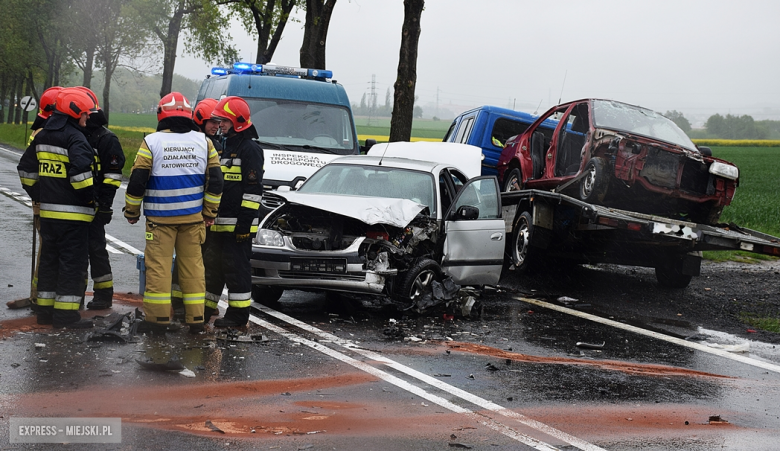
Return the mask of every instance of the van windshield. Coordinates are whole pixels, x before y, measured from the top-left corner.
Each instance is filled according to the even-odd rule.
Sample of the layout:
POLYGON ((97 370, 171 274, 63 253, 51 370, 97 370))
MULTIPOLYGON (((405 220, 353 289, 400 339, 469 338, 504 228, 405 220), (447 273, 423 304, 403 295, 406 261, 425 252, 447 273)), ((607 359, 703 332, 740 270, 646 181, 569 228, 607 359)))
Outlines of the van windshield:
POLYGON ((295 151, 310 152, 331 153, 347 155, 354 153, 356 138, 353 133, 354 129, 348 109, 334 105, 317 104, 282 100, 245 98, 252 112, 252 121, 258 133, 260 141, 275 144, 283 148, 293 147, 295 151))

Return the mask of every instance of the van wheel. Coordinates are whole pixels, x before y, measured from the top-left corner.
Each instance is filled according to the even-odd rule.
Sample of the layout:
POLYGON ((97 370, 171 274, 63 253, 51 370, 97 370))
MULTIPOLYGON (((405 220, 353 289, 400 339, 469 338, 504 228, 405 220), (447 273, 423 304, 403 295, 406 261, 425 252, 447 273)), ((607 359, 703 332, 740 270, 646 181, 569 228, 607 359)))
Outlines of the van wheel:
POLYGON ((439 264, 432 260, 424 257, 417 262, 406 272, 398 286, 397 295, 402 299, 406 301, 412 301, 412 304, 416 303, 419 299, 432 292, 432 281, 442 282, 442 272, 439 264))
POLYGON ((533 237, 533 222, 531 214, 525 210, 516 220, 512 230, 511 250, 509 254, 516 271, 520 273, 528 272, 530 267, 529 263, 532 264, 535 257, 535 252, 531 245, 533 237))
POLYGON ((590 203, 602 203, 605 197, 609 183, 607 171, 607 163, 602 157, 593 157, 587 164, 584 170, 585 174, 580 183, 579 196, 582 201, 590 203))
POLYGON ((520 168, 514 168, 507 173, 504 179, 504 185, 503 190, 504 192, 517 191, 522 189, 522 176, 520 168))
POLYGON ((275 286, 257 285, 252 285, 252 296, 253 300, 270 308, 278 308, 280 305, 279 300, 284 293, 284 289, 275 286))

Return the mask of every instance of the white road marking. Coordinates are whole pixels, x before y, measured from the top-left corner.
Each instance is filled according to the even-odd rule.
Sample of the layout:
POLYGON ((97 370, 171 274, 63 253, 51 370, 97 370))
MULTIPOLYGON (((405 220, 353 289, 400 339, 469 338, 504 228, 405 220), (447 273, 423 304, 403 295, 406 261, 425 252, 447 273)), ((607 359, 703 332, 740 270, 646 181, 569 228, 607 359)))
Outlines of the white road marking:
POLYGON ((374 361, 379 362, 397 371, 401 372, 452 395, 456 396, 481 408, 515 420, 525 425, 583 450, 592 451, 602 450, 602 449, 583 440, 494 403, 451 385, 445 383, 433 377, 415 370, 374 352, 358 347, 349 340, 345 340, 270 308, 254 303, 253 306, 264 313, 277 318, 287 323, 319 336, 326 341, 343 347, 374 361))
MULTIPOLYGON (((439 396, 432 394, 397 377, 387 373, 366 363, 357 360, 321 344, 304 338, 266 321, 254 315, 250 315, 250 321, 260 326, 276 333, 294 342, 304 345, 374 376, 453 412, 462 414, 476 421, 493 430, 503 434, 519 442, 541 451, 553 451, 559 449, 553 446, 522 433, 481 414, 459 406, 439 396)), ((221 300, 218 304, 225 309, 228 305, 227 301, 221 300)))
POLYGON ((780 365, 775 364, 732 353, 724 350, 710 347, 697 343, 666 335, 597 316, 561 306, 538 300, 515 296, 514 299, 531 304, 557 311, 592 321, 635 333, 682 346, 703 352, 712 354, 739 362, 778 373, 780 373, 780 365))

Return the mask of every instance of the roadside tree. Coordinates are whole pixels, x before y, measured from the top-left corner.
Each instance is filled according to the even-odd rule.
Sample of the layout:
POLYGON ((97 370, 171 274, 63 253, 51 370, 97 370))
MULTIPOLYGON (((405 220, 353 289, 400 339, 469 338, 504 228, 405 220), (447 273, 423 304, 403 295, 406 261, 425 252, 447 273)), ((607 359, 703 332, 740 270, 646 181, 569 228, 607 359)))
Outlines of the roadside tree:
POLYGON ((162 83, 160 90, 160 98, 172 92, 172 83, 177 54, 177 49, 180 38, 184 39, 185 51, 191 54, 196 54, 209 62, 218 63, 233 62, 236 58, 236 49, 230 44, 230 37, 224 25, 228 20, 226 10, 210 0, 133 0, 131 5, 140 19, 142 25, 156 37, 162 47, 163 60, 162 83))
POLYGON ((217 0, 216 3, 220 5, 229 5, 230 9, 236 13, 245 30, 252 35, 258 38, 255 64, 265 64, 271 60, 280 40, 293 8, 299 5, 300 0, 217 0))
POLYGON ((414 107, 416 80, 416 67, 419 37, 421 32, 420 23, 421 14, 424 8, 424 0, 404 0, 404 17, 397 75, 394 85, 394 98, 389 141, 409 141, 411 137, 414 107))
POLYGON ((306 17, 304 27, 304 31, 303 42, 300 51, 300 67, 326 69, 325 65, 326 47, 326 41, 330 19, 337 0, 305 0, 306 17))

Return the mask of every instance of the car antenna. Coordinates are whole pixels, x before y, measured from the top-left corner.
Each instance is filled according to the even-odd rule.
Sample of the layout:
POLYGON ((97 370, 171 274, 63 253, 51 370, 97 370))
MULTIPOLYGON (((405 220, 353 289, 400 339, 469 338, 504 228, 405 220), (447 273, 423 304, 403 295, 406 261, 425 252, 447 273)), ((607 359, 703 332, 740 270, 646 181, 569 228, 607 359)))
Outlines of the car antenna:
POLYGON ((539 108, 543 100, 544 99, 541 99, 534 112, 533 115, 537 115, 538 113, 539 108))
POLYGON ((565 73, 564 79, 562 85, 561 92, 559 98, 558 104, 560 105, 561 104, 562 94, 565 84, 567 74, 567 70, 565 73))
POLYGON ((385 148, 381 157, 380 156, 380 161, 378 162, 378 166, 380 166, 382 165, 382 161, 386 153, 388 146, 385 146, 385 148))

